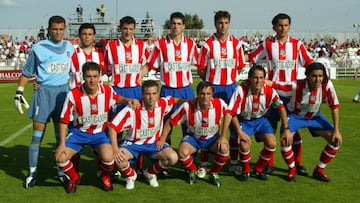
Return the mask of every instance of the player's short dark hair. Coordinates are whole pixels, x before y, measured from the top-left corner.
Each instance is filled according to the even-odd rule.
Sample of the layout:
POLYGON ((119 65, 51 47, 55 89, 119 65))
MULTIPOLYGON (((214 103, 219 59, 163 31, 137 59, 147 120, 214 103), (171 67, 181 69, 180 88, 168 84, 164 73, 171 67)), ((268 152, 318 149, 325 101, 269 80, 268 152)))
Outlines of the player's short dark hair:
POLYGON ((85 62, 82 66, 82 71, 83 75, 84 75, 86 71, 92 70, 97 71, 100 73, 101 71, 99 64, 94 62, 85 62))
POLYGON ((272 20, 272 25, 275 26, 278 22, 278 21, 283 19, 287 19, 289 20, 289 24, 291 24, 291 20, 290 16, 284 13, 280 13, 276 15, 272 20))
POLYGON ((322 70, 323 72, 323 83, 327 83, 328 82, 328 78, 325 66, 321 63, 317 62, 314 62, 312 63, 306 68, 305 73, 306 76, 309 77, 312 71, 317 70, 322 70))
POLYGON ((56 24, 64 23, 66 26, 66 21, 63 17, 57 15, 50 17, 50 18, 48 22, 48 28, 50 28, 53 23, 58 23, 56 24))
POLYGON ((185 23, 185 15, 183 13, 179 12, 175 12, 171 13, 170 17, 170 21, 172 21, 174 19, 181 19, 183 24, 185 23))
POLYGON ((153 87, 157 87, 158 89, 158 83, 154 80, 147 80, 143 82, 142 85, 142 92, 144 92, 145 88, 153 87))
POLYGON ((212 90, 213 93, 214 91, 213 83, 212 85, 210 82, 206 81, 201 81, 197 86, 197 93, 199 96, 200 91, 205 88, 210 87, 212 90))
POLYGON ((81 32, 85 29, 91 29, 95 32, 93 33, 96 34, 96 30, 94 24, 90 23, 85 23, 81 24, 78 30, 78 34, 81 35, 81 32))
POLYGON ((121 27, 125 24, 134 24, 136 27, 136 22, 134 18, 130 16, 126 16, 120 19, 120 27, 121 27))
POLYGON ((222 18, 228 18, 230 22, 231 17, 230 13, 228 11, 220 10, 216 12, 214 18, 214 23, 215 23, 222 18))
POLYGON ((248 78, 249 78, 253 77, 255 70, 258 70, 263 72, 264 73, 264 77, 266 77, 266 71, 264 67, 260 65, 255 65, 251 67, 248 73, 248 78))

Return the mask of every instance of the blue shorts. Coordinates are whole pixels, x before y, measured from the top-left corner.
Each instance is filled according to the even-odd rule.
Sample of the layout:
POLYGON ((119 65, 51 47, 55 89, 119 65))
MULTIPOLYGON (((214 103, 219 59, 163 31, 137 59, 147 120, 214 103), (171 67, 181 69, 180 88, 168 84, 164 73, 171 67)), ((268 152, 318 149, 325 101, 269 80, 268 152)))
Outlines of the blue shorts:
POLYGON ((196 151, 200 149, 210 149, 216 142, 219 138, 219 136, 217 133, 215 136, 206 140, 201 140, 195 137, 196 136, 187 135, 183 137, 180 143, 186 142, 187 143, 188 143, 196 149, 196 151))
MULTIPOLYGON (((238 118, 240 122, 241 128, 242 126, 242 131, 246 133, 249 136, 255 135, 274 134, 274 131, 270 123, 267 118, 263 117, 262 117, 252 120, 242 120, 238 118)), ((231 135, 233 138, 237 139, 237 134, 233 135, 231 135)))
POLYGON ((97 148, 101 145, 104 144, 110 144, 110 141, 106 133, 104 132, 97 133, 93 134, 85 133, 76 128, 71 128, 70 130, 69 128, 69 133, 66 138, 66 147, 70 148, 78 152, 82 150, 85 145, 89 145, 93 148, 97 148))
POLYGON ((214 87, 214 98, 220 98, 222 99, 228 104, 235 89, 237 88, 238 84, 234 83, 235 84, 225 85, 227 86, 219 85, 213 85, 214 87))
POLYGON ((290 130, 290 132, 294 132, 297 131, 302 128, 308 128, 311 134, 315 137, 320 136, 314 132, 320 130, 327 130, 332 131, 334 130, 334 126, 330 123, 324 115, 319 112, 315 116, 310 119, 306 119, 299 116, 295 114, 289 114, 288 117, 289 118, 288 123, 290 130))
MULTIPOLYGON (((142 97, 142 93, 141 86, 132 87, 128 88, 121 88, 114 86, 113 87, 114 91, 118 94, 124 97, 129 98, 136 99, 140 100, 142 97)), ((114 115, 123 109, 128 104, 117 104, 116 107, 116 109, 113 109, 112 112, 113 112, 110 118, 110 120, 113 116, 114 115)))
POLYGON ((130 164, 132 164, 136 163, 137 160, 140 155, 144 155, 145 156, 151 160, 153 160, 152 157, 161 151, 169 147, 171 147, 166 143, 165 143, 160 151, 157 151, 156 148, 156 143, 148 144, 141 144, 139 145, 129 141, 124 140, 119 146, 119 148, 124 148, 128 150, 133 156, 134 158, 130 160, 129 161, 130 164))
POLYGON ((68 84, 60 86, 52 86, 40 85, 40 88, 34 92, 28 113, 28 117, 36 121, 43 123, 48 123, 52 119, 54 123, 58 123, 60 120, 60 116, 65 99, 69 90, 68 84))

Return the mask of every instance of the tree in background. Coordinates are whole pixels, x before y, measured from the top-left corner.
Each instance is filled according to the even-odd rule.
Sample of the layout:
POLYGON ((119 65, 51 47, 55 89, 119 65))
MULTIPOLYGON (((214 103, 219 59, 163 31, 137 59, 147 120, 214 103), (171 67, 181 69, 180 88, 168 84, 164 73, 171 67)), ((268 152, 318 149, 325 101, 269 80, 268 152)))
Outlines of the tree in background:
MULTIPOLYGON (((202 19, 197 16, 199 15, 195 14, 193 15, 185 13, 185 29, 187 30, 185 34, 186 36, 191 37, 195 37, 199 36, 199 33, 202 28, 203 30, 204 24, 204 23, 202 19)), ((167 19, 163 25, 163 29, 164 29, 163 35, 165 35, 169 33, 170 25, 170 19, 167 19)))

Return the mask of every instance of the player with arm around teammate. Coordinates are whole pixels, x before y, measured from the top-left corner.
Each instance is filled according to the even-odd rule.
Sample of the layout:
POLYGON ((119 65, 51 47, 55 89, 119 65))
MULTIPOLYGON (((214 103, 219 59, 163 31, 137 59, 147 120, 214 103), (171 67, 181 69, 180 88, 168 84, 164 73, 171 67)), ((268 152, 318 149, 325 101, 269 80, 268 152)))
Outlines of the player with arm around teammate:
POLYGON ((160 138, 163 127, 163 122, 164 116, 170 112, 174 105, 183 101, 173 97, 167 97, 159 98, 158 93, 158 85, 156 81, 148 80, 142 83, 142 99, 140 100, 141 106, 135 110, 130 108, 126 107, 119 112, 110 123, 109 131, 109 135, 114 153, 116 165, 126 177, 126 189, 134 189, 137 176, 137 174, 131 166, 131 164, 135 163, 141 154, 154 161, 153 165, 144 170, 144 174, 152 187, 158 187, 157 174, 162 172, 170 166, 175 164, 179 158, 176 153, 168 144, 164 144, 161 149, 156 149, 156 143, 160 138), (126 130, 128 131, 120 145, 118 143, 117 133, 126 130))
POLYGON ((80 86, 71 90, 67 95, 60 118, 61 123, 59 129, 60 137, 60 141, 56 151, 55 158, 60 169, 64 171, 70 180, 66 184, 65 189, 67 193, 75 193, 79 176, 70 160, 74 155, 82 150, 85 145, 91 145, 97 152, 101 159, 100 175, 104 191, 110 191, 113 189, 109 175, 114 167, 113 151, 108 137, 105 131, 108 124, 108 113, 114 103, 130 103, 134 105, 139 105, 138 100, 128 99, 116 94, 110 86, 99 83, 101 74, 100 67, 96 62, 86 62, 82 67, 83 77, 85 82, 80 86), (72 127, 68 129, 68 123, 73 122, 72 127), (69 130, 68 135, 66 130, 69 130))
POLYGON ((200 149, 207 149, 214 153, 214 161, 209 173, 210 182, 218 187, 221 185, 218 174, 228 159, 229 149, 227 142, 223 143, 218 143, 220 124, 223 116, 227 108, 227 104, 220 98, 213 98, 213 84, 202 80, 197 87, 197 97, 190 102, 185 102, 172 114, 170 118, 165 124, 162 136, 157 143, 157 148, 160 149, 164 144, 171 127, 180 124, 186 124, 187 128, 187 134, 183 137, 179 146, 178 153, 180 164, 186 168, 189 172, 189 184, 192 184, 196 182, 197 167, 193 159, 193 155, 200 149))
MULTIPOLYGON (((242 166, 242 173, 239 177, 240 181, 246 181, 250 175, 250 161, 251 157, 250 150, 251 143, 250 136, 257 134, 261 135, 263 138, 264 147, 260 154, 259 158, 253 169, 255 177, 261 180, 267 180, 267 177, 263 170, 267 163, 274 153, 276 149, 276 140, 274 132, 268 119, 264 116, 269 110, 272 107, 276 108, 280 114, 282 123, 285 129, 288 129, 288 124, 286 111, 276 91, 272 88, 265 85, 265 81, 266 71, 262 66, 256 65, 249 70, 248 77, 249 85, 239 85, 233 94, 228 107, 228 111, 225 116, 222 129, 221 138, 224 139, 226 135, 226 132, 230 124, 230 120, 235 116, 239 119, 232 122, 239 122, 242 127, 237 129, 238 134, 237 137, 232 137, 237 141, 240 146, 240 158, 242 166)), ((284 134, 290 133, 289 130, 285 130, 284 134)))
POLYGON ((292 146, 294 133, 301 128, 308 128, 313 137, 321 136, 328 142, 321 154, 319 162, 313 172, 313 178, 326 182, 330 181, 324 170, 326 166, 335 156, 342 143, 342 136, 339 129, 339 107, 340 105, 332 82, 328 79, 324 65, 320 63, 311 63, 305 72, 306 79, 302 80, 298 80, 291 83, 274 82, 268 81, 266 83, 276 89, 291 93, 283 96, 291 96, 290 100, 287 106, 290 113, 288 114, 289 120, 289 129, 291 133, 284 136, 281 139, 282 154, 285 161, 289 166, 289 170, 287 179, 290 181, 295 181, 296 170, 292 146), (327 101, 331 111, 333 124, 330 123, 320 111, 320 107, 323 101, 327 101))

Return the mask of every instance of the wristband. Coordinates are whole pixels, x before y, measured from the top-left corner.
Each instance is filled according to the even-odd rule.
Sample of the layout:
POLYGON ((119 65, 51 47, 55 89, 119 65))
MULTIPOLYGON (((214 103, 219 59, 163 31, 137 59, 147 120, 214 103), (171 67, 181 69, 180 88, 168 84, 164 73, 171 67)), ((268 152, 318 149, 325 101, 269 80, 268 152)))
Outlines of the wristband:
POLYGON ((24 90, 24 87, 18 86, 17 91, 16 89, 16 94, 23 94, 24 90))

